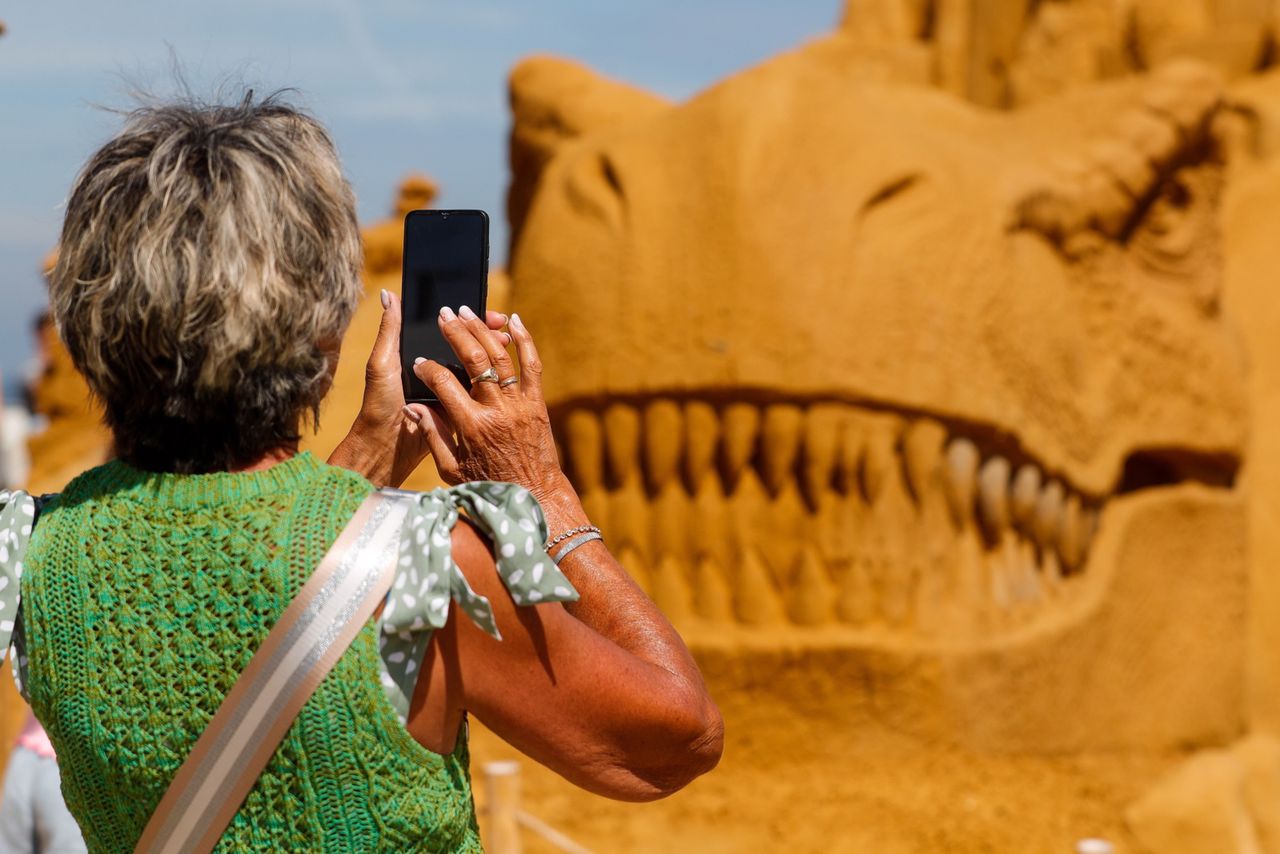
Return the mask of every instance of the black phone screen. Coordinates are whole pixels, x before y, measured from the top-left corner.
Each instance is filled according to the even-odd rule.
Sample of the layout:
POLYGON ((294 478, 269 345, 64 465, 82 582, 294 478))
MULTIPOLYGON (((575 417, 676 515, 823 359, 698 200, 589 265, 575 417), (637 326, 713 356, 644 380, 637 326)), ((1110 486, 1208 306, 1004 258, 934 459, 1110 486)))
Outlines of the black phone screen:
POLYGON ((488 252, 488 216, 481 210, 420 210, 410 212, 405 220, 402 290, 403 323, 400 346, 406 401, 435 402, 436 396, 412 371, 414 360, 419 357, 431 359, 448 367, 466 388, 470 388, 469 376, 440 332, 437 317, 442 306, 456 310, 465 304, 483 318, 486 308, 488 252))

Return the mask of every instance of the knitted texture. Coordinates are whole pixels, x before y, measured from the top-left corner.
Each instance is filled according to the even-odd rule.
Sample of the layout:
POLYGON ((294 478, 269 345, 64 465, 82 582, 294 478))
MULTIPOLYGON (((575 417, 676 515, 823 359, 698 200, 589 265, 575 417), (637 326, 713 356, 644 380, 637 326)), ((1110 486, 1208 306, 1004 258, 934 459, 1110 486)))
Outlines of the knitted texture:
MULTIPOLYGON (((82 474, 46 510, 32 539, 22 580, 23 616, 29 654, 27 690, 59 754, 64 794, 92 852, 131 851, 168 784, 252 655, 372 487, 360 477, 303 454, 260 473, 184 475, 143 473, 117 461, 82 474)), ((376 624, 369 623, 305 706, 219 843, 217 851, 479 851, 464 733, 451 756, 439 756, 418 745, 403 728, 382 687, 376 624)))

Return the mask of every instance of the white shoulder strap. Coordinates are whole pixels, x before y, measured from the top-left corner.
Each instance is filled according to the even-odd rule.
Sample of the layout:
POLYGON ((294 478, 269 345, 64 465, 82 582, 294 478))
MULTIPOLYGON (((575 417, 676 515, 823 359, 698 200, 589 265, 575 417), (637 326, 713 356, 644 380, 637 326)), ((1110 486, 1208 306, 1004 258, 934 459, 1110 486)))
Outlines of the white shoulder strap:
POLYGON ((386 596, 394 577, 400 532, 409 503, 395 495, 374 492, 363 503, 281 617, 224 700, 171 783, 135 848, 135 854, 177 854, 184 851, 205 854, 214 848, 302 708, 386 596))

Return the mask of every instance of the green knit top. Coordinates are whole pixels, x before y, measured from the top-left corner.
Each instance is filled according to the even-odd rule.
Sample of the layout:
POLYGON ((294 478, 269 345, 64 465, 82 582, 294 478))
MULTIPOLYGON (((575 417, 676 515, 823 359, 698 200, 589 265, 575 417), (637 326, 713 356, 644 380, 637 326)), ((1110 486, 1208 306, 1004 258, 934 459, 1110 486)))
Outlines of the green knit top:
MULTIPOLYGON (((244 474, 181 475, 146 473, 116 461, 82 474, 46 508, 32 536, 29 506, 9 501, 11 524, 0 536, 0 564, 10 565, 19 534, 31 535, 22 568, 19 626, 25 691, 58 752, 64 796, 92 852, 131 851, 178 768, 271 627, 371 489, 365 479, 302 454, 264 471, 244 474)), ((412 683, 395 686, 384 664, 390 637, 420 652, 435 620, 412 617, 389 628, 371 620, 301 712, 219 843, 218 851, 480 851, 471 792, 465 726, 452 755, 438 755, 420 746, 405 730, 393 699, 412 692, 412 683)), ((487 528, 546 531, 533 501, 521 517, 512 497, 526 503, 524 490, 496 483, 478 495, 512 498, 469 514, 487 528)), ((438 516, 458 517, 450 490, 424 494, 414 525, 438 516)), ((462 578, 447 553, 448 537, 416 544, 462 578)), ((400 566, 418 564, 412 530, 405 533, 400 566)), ((403 600, 388 610, 407 610, 403 600)))

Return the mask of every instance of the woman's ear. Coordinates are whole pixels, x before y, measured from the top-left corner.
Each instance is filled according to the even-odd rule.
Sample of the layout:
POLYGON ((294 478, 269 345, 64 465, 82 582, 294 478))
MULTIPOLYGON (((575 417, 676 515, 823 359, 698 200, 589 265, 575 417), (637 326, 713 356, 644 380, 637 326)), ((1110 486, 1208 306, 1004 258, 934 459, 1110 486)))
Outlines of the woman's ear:
POLYGON ((326 361, 326 373, 322 396, 327 395, 332 388, 339 361, 341 349, 341 336, 326 336, 317 343, 317 347, 324 356, 326 361))

